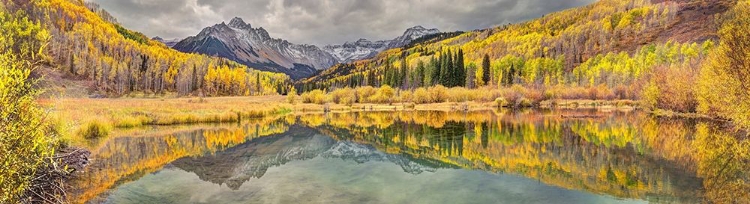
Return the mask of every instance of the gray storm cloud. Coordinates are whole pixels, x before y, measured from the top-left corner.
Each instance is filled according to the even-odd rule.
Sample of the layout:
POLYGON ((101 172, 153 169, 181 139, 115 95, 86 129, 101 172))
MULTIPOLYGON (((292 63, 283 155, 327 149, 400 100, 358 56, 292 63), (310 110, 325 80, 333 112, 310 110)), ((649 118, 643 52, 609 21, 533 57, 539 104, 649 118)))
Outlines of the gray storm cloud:
POLYGON ((117 18, 124 26, 141 32, 149 36, 160 36, 164 38, 182 38, 197 34, 201 29, 230 19, 236 16, 242 18, 254 27, 264 27, 273 37, 285 39, 291 42, 320 45, 331 44, 338 44, 363 38, 375 40, 390 39, 401 34, 405 29, 417 25, 448 31, 481 29, 509 23, 515 23, 538 17, 548 13, 592 3, 596 0, 410 0, 185 0, 89 0, 99 4, 117 18))

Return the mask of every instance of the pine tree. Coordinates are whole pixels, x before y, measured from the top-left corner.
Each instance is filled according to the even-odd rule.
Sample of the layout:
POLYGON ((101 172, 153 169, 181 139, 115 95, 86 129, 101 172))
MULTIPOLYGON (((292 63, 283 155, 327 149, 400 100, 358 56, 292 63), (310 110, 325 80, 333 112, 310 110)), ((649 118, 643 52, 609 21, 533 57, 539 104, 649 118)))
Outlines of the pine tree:
POLYGON ((399 87, 404 88, 408 85, 408 71, 407 73, 408 68, 408 64, 406 60, 406 58, 402 58, 400 72, 400 78, 398 86, 395 87, 399 87))
POLYGON ((514 82, 515 71, 514 64, 511 64, 511 66, 508 72, 507 71, 507 76, 506 81, 507 79, 506 85, 508 86, 512 86, 514 82))
POLYGON ((476 84, 477 86, 476 80, 476 70, 477 68, 475 64, 474 63, 470 63, 467 68, 467 73, 465 81, 466 81, 465 86, 467 88, 475 88, 476 84))
POLYGON ((425 77, 425 67, 423 61, 420 60, 417 65, 416 76, 414 79, 414 83, 413 86, 415 87, 419 87, 423 86, 423 82, 425 77))
POLYGON ((391 69, 389 65, 386 61, 385 68, 383 68, 383 80, 381 86, 384 85, 391 85, 391 69))
POLYGON ((429 85, 432 86, 432 85, 436 85, 440 83, 441 69, 440 62, 434 56, 431 58, 430 65, 432 67, 431 80, 429 85))
POLYGON ((485 54, 483 58, 482 65, 482 80, 485 86, 487 86, 491 85, 490 73, 490 69, 491 65, 490 64, 490 60, 488 54, 485 54))
POLYGON ((454 68, 456 72, 456 81, 453 86, 464 86, 466 83, 466 77, 467 79, 466 70, 464 65, 463 50, 459 49, 458 53, 456 55, 455 68, 454 68))
POLYGON ((452 51, 448 50, 445 55, 443 65, 444 72, 441 77, 442 84, 447 87, 453 87, 454 82, 455 78, 455 72, 453 64, 453 60, 452 51))
POLYGON ((394 69, 391 63, 389 63, 389 64, 390 69, 392 73, 391 77, 392 76, 390 84, 391 87, 395 87, 399 86, 399 82, 401 77, 400 74, 399 70, 394 69))
POLYGON ((262 95, 262 86, 260 77, 260 73, 257 73, 256 76, 256 86, 257 90, 256 90, 258 95, 262 95))

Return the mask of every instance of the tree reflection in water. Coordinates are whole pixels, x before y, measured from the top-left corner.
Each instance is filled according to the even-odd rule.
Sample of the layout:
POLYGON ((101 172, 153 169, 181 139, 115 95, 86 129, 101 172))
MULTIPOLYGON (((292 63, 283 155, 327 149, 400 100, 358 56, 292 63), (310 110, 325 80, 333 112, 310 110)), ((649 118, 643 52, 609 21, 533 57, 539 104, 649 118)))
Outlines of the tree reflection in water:
POLYGON ((398 164, 406 172, 414 174, 446 168, 461 168, 513 174, 535 179, 550 185, 625 198, 643 199, 655 202, 750 202, 748 181, 750 144, 743 134, 724 130, 709 121, 661 119, 651 117, 639 112, 623 113, 617 112, 609 113, 561 111, 483 112, 413 112, 375 112, 312 114, 219 127, 202 127, 197 130, 150 136, 112 138, 96 149, 92 168, 76 182, 75 202, 96 199, 107 190, 168 166, 195 173, 202 180, 238 188, 250 179, 262 177, 268 169, 295 160, 304 160, 316 157, 341 158, 358 162, 381 161, 398 164), (560 115, 606 114, 605 118, 565 119, 560 115))

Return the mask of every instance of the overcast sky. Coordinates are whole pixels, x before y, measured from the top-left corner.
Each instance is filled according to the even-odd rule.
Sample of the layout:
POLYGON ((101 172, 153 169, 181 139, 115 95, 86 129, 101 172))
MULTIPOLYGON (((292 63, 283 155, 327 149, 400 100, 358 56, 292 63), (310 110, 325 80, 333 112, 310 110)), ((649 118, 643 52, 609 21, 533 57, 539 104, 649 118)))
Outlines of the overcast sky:
POLYGON ((539 17, 543 14, 589 4, 596 0, 87 0, 98 3, 115 17, 126 27, 143 33, 151 37, 160 36, 166 39, 179 38, 195 35, 204 28, 222 22, 228 22, 235 16, 242 18, 254 27, 263 27, 275 38, 282 38, 294 43, 300 43, 320 45, 337 44, 362 38, 373 40, 391 39, 400 35, 408 28, 419 25, 429 28, 437 28, 442 31, 471 30, 491 27, 508 23, 515 23, 539 17))

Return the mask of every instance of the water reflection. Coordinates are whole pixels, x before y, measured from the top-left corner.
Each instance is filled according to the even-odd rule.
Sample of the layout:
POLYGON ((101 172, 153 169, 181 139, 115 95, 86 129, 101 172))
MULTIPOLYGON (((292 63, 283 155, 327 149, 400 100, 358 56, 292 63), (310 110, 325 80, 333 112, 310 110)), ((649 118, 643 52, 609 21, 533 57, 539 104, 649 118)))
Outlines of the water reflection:
MULTIPOLYGON (((638 113, 609 113, 560 111, 550 112, 527 111, 523 112, 482 112, 462 113, 440 112, 375 112, 302 115, 221 127, 202 127, 198 129, 134 137, 115 137, 94 151, 96 159, 88 172, 76 184, 75 201, 101 202, 122 197, 120 188, 108 197, 109 189, 121 187, 135 191, 155 184, 146 181, 160 178, 161 174, 195 175, 200 180, 236 191, 275 182, 262 177, 275 168, 293 172, 289 163, 311 161, 300 165, 335 166, 331 159, 357 163, 394 164, 407 174, 454 172, 461 169, 478 170, 526 177, 554 187, 630 199, 637 199, 660 203, 723 202, 748 202, 749 141, 740 134, 712 128, 718 125, 705 121, 657 119, 638 113), (570 119, 560 115, 604 115, 604 117, 570 119)), ((278 172, 270 176, 279 181, 295 182, 279 176, 285 172, 278 172)), ((349 165, 335 167, 355 171, 366 171, 349 165)), ((498 173, 483 177, 497 179, 498 173)), ((492 185, 507 183, 507 178, 492 185)), ((389 186, 406 184, 394 181, 389 186)), ((328 182, 340 179, 332 176, 328 182)), ((388 180, 385 174, 378 179, 388 180)))

